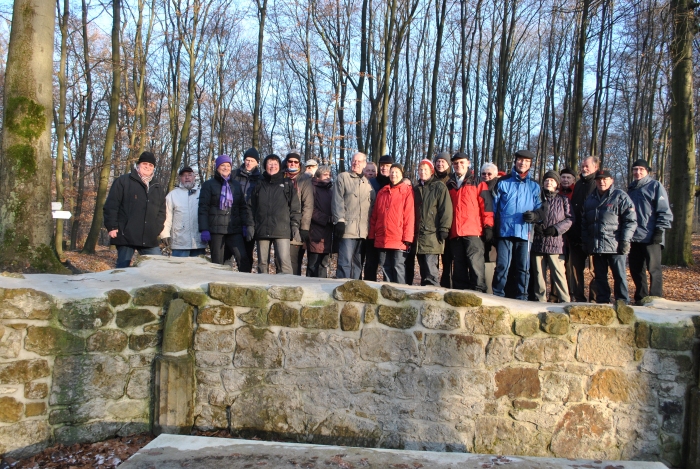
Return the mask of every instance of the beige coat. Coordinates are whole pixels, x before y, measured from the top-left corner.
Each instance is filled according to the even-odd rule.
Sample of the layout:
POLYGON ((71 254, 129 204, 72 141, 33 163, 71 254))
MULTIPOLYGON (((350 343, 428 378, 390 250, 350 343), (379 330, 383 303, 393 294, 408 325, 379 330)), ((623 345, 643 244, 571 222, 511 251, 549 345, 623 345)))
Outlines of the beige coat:
POLYGON ((332 204, 333 223, 345 222, 345 231, 343 237, 347 239, 367 238, 369 231, 370 216, 375 200, 376 194, 367 178, 350 171, 338 175, 337 180, 334 184, 334 192, 332 204))

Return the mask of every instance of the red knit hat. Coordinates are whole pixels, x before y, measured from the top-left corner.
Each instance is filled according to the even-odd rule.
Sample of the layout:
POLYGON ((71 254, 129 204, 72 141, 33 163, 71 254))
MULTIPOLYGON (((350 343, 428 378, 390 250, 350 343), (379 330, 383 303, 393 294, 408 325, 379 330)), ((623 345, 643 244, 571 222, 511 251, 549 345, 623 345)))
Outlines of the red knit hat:
POLYGON ((434 166, 431 160, 427 159, 424 159, 420 161, 418 166, 425 164, 429 166, 433 174, 435 171, 434 166))

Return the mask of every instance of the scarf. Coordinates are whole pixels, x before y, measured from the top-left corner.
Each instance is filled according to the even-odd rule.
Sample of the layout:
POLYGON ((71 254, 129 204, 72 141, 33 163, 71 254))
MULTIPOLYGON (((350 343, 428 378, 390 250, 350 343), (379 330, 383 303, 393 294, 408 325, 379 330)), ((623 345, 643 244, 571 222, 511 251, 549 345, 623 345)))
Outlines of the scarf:
POLYGON ((233 206, 233 197, 229 182, 231 178, 231 174, 229 177, 224 177, 219 174, 219 175, 223 180, 219 204, 219 210, 225 210, 233 206))
POLYGON ((146 186, 148 192, 150 182, 153 178, 153 174, 150 175, 152 176, 146 177, 144 176, 140 173, 138 164, 137 166, 136 164, 136 171, 139 176, 144 184, 146 185, 146 186))

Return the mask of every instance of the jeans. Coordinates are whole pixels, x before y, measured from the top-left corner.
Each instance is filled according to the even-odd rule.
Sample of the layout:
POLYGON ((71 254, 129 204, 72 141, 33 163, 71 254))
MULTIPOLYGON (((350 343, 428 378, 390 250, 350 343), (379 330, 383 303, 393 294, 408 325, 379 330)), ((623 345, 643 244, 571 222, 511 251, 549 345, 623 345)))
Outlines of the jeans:
POLYGON ((203 248, 199 249, 172 249, 171 254, 172 257, 196 257, 205 254, 206 250, 203 248))
POLYGON ((596 286, 596 303, 609 303, 611 291, 608 280, 608 267, 612 271, 614 282, 614 292, 615 300, 622 300, 626 303, 629 303, 628 287, 625 269, 626 256, 619 254, 593 254, 594 274, 594 282, 596 286))
POLYGON ((209 245, 211 250, 212 262, 218 264, 223 265, 226 259, 225 253, 229 251, 234 258, 240 272, 250 272, 250 264, 248 264, 248 259, 245 253, 245 247, 244 240, 241 234, 216 234, 212 233, 209 245))
POLYGON ((451 247, 454 263, 452 281, 452 287, 455 289, 469 289, 484 292, 486 291, 484 254, 484 246, 480 236, 465 236, 463 237, 457 237, 450 240, 451 247))
POLYGON ((516 299, 527 300, 528 296, 529 270, 530 256, 529 252, 530 246, 529 241, 513 237, 499 238, 497 244, 497 258, 492 288, 495 296, 505 297, 505 288, 509 271, 514 268, 513 274, 517 289, 516 299))
POLYGON ((362 256, 364 265, 364 270, 363 279, 367 281, 376 281, 379 264, 379 252, 374 245, 374 240, 365 239, 363 242, 362 256))
POLYGON ((285 238, 281 239, 261 239, 257 241, 258 255, 258 273, 269 273, 268 269, 270 248, 271 244, 274 245, 275 253, 276 274, 293 274, 290 256, 290 240, 285 238))
POLYGON ((384 259, 382 263, 382 270, 385 282, 389 282, 402 284, 405 283, 405 263, 407 254, 404 250, 388 249, 382 249, 381 252, 384 259))
MULTIPOLYGON (((300 276, 301 274, 303 259, 305 251, 303 245, 290 245, 290 258, 292 269, 293 274, 300 276)), ((279 267, 276 263, 276 266, 279 270, 279 267)))
POLYGON ((330 255, 329 253, 317 253, 307 252, 307 258, 308 262, 307 266, 306 277, 324 278, 328 278, 328 271, 330 255))
POLYGON ((122 245, 116 246, 118 255, 117 258, 116 268, 125 268, 130 266, 131 260, 133 256, 135 251, 138 251, 140 255, 160 255, 161 251, 159 247, 147 247, 149 248, 142 247, 122 245))
POLYGON ((343 278, 360 279, 362 271, 361 256, 361 248, 363 239, 359 238, 344 238, 339 240, 338 249, 338 257, 336 278, 340 279, 343 278))
POLYGON ((438 266, 439 254, 418 254, 417 257, 419 266, 421 281, 420 285, 425 286, 429 285, 434 286, 440 286, 439 281, 439 268, 438 266))
POLYGON ((565 255, 555 254, 533 254, 532 259, 532 267, 533 277, 530 282, 533 287, 535 297, 539 302, 547 302, 546 291, 546 284, 545 275, 548 267, 552 285, 551 295, 555 295, 559 302, 569 303, 569 299, 568 286, 566 278, 564 260, 565 255))
POLYGON ((659 244, 652 244, 638 243, 632 242, 629 257, 629 270, 635 286, 634 300, 638 303, 646 296, 650 296, 663 297, 663 282, 661 264, 661 256, 662 246, 659 244), (651 289, 647 280, 647 270, 649 273, 651 289))

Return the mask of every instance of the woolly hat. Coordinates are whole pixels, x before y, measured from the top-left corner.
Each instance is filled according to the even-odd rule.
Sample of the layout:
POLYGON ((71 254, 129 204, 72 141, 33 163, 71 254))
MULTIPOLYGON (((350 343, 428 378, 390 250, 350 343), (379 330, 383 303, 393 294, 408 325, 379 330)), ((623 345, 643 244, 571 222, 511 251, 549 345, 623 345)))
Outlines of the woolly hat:
POLYGON ((228 163, 232 166, 232 158, 227 155, 223 154, 216 158, 215 163, 215 167, 217 170, 219 166, 224 163, 228 163))
POLYGON ((544 181, 549 178, 554 179, 558 187, 560 184, 560 176, 556 171, 550 170, 545 173, 542 179, 542 183, 544 184, 544 181))
POLYGON ((646 160, 642 159, 638 159, 632 164, 632 168, 637 167, 641 167, 645 168, 649 173, 651 170, 646 160))
POLYGON ((573 176, 574 178, 574 180, 577 176, 574 172, 573 170, 568 167, 566 167, 560 171, 560 175, 568 174, 573 176))
POLYGON ((137 162, 137 164, 139 164, 143 162, 149 163, 155 166, 156 164, 156 160, 155 156, 152 152, 146 151, 144 151, 140 156, 137 162))
POLYGON ((441 159, 447 162, 449 166, 450 160, 450 156, 449 152, 445 151, 443 152, 438 153, 434 160, 434 161, 436 164, 437 160, 441 159))
POLYGON ((275 154, 270 154, 266 156, 263 162, 263 167, 266 169, 267 164, 268 160, 272 159, 276 160, 279 164, 281 167, 282 163, 282 162, 279 156, 275 154))
POLYGON ((419 167, 424 164, 429 166, 431 170, 432 173, 436 172, 433 164, 429 159, 424 159, 420 161, 418 167, 419 167))
POLYGON ((396 168, 400 170, 403 176, 404 172, 404 169, 402 165, 397 163, 393 163, 395 164, 392 164, 390 169, 392 169, 396 168))
POLYGON ((380 157, 378 164, 380 166, 385 164, 389 164, 393 165, 394 164, 394 160, 392 156, 388 155, 384 155, 380 157))
POLYGON ((243 161, 247 158, 252 158, 257 162, 259 163, 260 159, 259 152, 253 147, 252 147, 247 150, 246 151, 243 156, 243 161))

